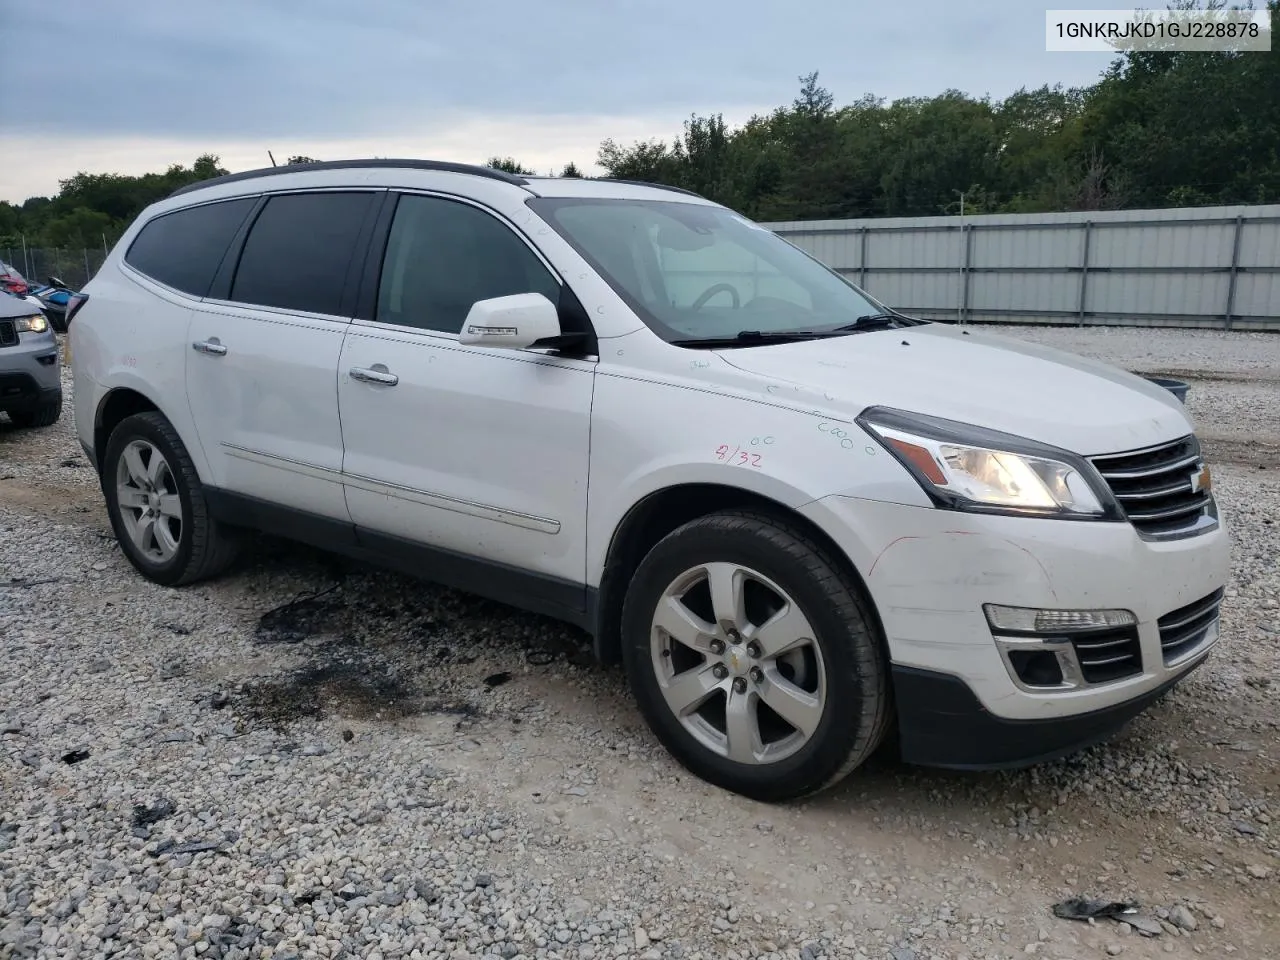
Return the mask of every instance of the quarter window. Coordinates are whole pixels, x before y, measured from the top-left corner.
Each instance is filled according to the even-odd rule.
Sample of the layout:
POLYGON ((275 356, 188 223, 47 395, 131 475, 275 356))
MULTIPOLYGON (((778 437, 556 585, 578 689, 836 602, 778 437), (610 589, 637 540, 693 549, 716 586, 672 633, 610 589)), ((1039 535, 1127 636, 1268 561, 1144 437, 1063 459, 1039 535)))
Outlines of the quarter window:
POLYGON ((381 274, 376 319, 381 322, 458 334, 472 305, 479 300, 530 292, 540 293, 558 304, 559 284, 524 241, 497 218, 469 204, 437 197, 406 195, 400 198, 392 224, 381 274))
POLYGON ((330 315, 344 316, 342 297, 362 226, 377 194, 370 192, 284 194, 271 197, 249 231, 232 285, 231 298, 235 302, 330 315))
POLYGON ((256 202, 256 198, 251 197, 194 206, 159 216, 145 224, 126 252, 124 259, 130 266, 149 277, 172 288, 195 297, 206 297, 216 272, 232 240, 256 202))

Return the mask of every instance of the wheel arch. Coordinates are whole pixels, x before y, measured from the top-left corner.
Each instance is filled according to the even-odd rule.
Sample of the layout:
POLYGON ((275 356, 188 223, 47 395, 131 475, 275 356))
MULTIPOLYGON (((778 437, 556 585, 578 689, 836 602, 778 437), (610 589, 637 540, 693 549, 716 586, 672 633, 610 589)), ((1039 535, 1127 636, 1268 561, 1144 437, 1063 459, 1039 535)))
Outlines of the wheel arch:
MULTIPOLYGON (((113 387, 99 400, 95 413, 93 431, 94 468, 101 474, 107 444, 111 434, 119 423, 130 416, 145 412, 156 412, 166 417, 177 432, 180 428, 149 393, 133 385, 113 387)), ((182 438, 189 451, 195 453, 186 438, 182 438)), ((196 461, 198 471, 201 465, 196 461)))
POLYGON ((843 549, 820 526, 791 507, 766 495, 735 486, 706 482, 675 484, 649 493, 631 506, 614 529, 605 558, 593 609, 595 654, 603 664, 615 664, 621 661, 621 611, 628 584, 637 567, 654 545, 677 528, 697 518, 723 510, 748 510, 784 521, 820 545, 833 559, 859 592, 872 621, 870 625, 888 661, 888 649, 879 615, 863 576, 843 549))

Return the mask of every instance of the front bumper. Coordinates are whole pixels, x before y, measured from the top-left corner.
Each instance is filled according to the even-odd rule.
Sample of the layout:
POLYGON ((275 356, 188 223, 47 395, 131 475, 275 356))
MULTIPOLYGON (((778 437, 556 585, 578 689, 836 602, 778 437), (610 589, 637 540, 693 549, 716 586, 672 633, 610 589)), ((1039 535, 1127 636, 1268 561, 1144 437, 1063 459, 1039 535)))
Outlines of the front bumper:
POLYGON ((18 343, 0 347, 0 410, 27 410, 59 395, 61 391, 61 368, 57 340, 51 331, 38 334, 20 334, 18 343))
MULTIPOLYGON (((1224 524, 1195 538, 1160 542, 1142 540, 1129 524, 972 515, 952 511, 833 496, 806 505, 800 511, 832 535, 862 574, 884 628, 896 679, 913 677, 912 670, 952 679, 968 690, 949 698, 957 714, 959 702, 971 700, 977 714, 995 721, 1048 723, 1044 731, 1071 717, 1088 727, 1084 717, 1102 711, 1139 712, 1147 702, 1204 660, 1213 637, 1166 667, 1158 619, 1212 595, 1226 584, 1229 573, 1229 540, 1224 524), (1136 615, 1141 671, 1118 681, 1037 692, 1015 682, 982 611, 985 603, 1048 609, 1125 609, 1136 615)), ((912 679, 903 679, 896 690, 905 746, 914 741, 908 727, 930 713, 931 698, 948 696, 912 679)), ((952 748, 957 758, 973 748, 957 722, 952 748)), ((1032 738, 1035 743, 1058 739, 1042 732, 1032 738)), ((936 758, 947 752, 936 746, 929 751, 936 758)))
POLYGON ((1206 658, 1202 655, 1172 678, 1125 701, 1093 711, 1050 719, 1010 720, 996 716, 986 709, 963 680, 952 675, 894 665, 893 677, 898 707, 900 751, 905 762, 926 766, 966 770, 1019 768, 1060 758, 1107 739, 1177 685, 1206 658))

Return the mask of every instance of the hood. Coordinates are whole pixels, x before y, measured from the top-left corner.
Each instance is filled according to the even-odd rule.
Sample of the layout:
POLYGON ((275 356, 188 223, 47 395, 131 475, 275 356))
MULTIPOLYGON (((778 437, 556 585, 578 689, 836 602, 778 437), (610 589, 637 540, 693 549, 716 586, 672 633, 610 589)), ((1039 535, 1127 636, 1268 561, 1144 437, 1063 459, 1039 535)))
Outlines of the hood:
POLYGON ((5 293, 0 293, 0 319, 13 319, 35 315, 42 312, 41 305, 38 301, 5 293))
POLYGON ((770 380, 823 392, 826 401, 845 406, 853 416, 869 406, 884 406, 964 422, 1051 444, 1085 456, 1131 450, 1162 443, 1190 433, 1193 428, 1182 404, 1167 389, 1105 363, 1015 339, 946 325, 931 324, 826 339, 720 351, 721 358, 739 369, 770 380))

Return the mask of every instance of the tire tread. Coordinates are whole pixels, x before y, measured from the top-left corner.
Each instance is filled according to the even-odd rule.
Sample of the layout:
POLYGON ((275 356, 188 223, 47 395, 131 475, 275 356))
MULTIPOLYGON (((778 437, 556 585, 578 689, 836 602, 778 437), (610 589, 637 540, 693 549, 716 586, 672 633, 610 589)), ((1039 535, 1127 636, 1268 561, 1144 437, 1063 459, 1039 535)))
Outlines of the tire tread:
POLYGON ((158 433, 173 453, 170 465, 187 489, 191 514, 187 528, 191 537, 191 548, 186 563, 176 577, 165 579, 170 586, 185 586, 216 577, 230 567, 239 554, 241 544, 239 538, 211 515, 203 485, 184 443, 168 419, 157 411, 148 411, 127 417, 112 431, 112 435, 132 423, 145 423, 158 433))
POLYGON ((31 410, 10 412, 9 416, 15 426, 22 428, 42 428, 52 426, 60 420, 63 404, 63 397, 59 394, 56 399, 43 402, 31 410))
MULTIPOLYGON (((864 692, 860 698, 859 735, 848 743, 848 753, 834 770, 820 780, 787 791, 787 799, 799 800, 822 792, 848 776, 877 750, 885 739, 893 720, 891 687, 888 678, 888 660, 879 637, 875 633, 876 620, 861 585, 846 570, 846 564, 801 526, 774 512, 747 509, 725 509, 694 519, 664 537, 652 550, 656 551, 676 537, 696 539, 699 534, 713 532, 766 541, 778 554, 779 563, 790 564, 799 576, 813 583, 829 601, 837 618, 848 626, 856 671, 864 679, 864 692)), ((627 609, 633 599, 629 596, 624 602, 624 623, 628 622, 627 609)))

